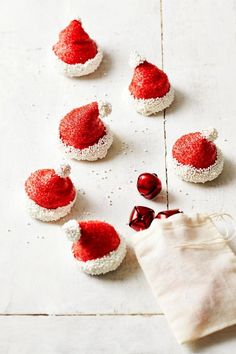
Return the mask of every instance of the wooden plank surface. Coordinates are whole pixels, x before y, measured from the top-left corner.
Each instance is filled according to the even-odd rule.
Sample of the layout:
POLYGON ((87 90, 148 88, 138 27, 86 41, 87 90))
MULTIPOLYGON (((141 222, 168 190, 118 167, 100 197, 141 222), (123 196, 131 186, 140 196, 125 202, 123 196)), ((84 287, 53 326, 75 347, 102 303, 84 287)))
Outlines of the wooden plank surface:
POLYGON ((98 354, 107 353, 119 354, 123 353, 136 354, 189 354, 193 353, 212 354, 233 353, 236 343, 235 328, 230 328, 201 340, 193 345, 178 346, 175 339, 171 334, 163 316, 117 316, 71 316, 50 317, 44 316, 16 316, 0 317, 0 349, 1 353, 14 354, 21 354, 30 353, 39 354, 43 353, 48 354, 87 354, 94 353, 98 354))
POLYGON ((111 353, 129 353, 146 354, 150 353, 171 354, 186 353, 229 354, 235 347, 235 327, 204 339, 194 346, 179 347, 167 325, 130 248, 124 263, 117 271, 102 277, 91 278, 79 272, 72 258, 70 247, 61 230, 62 223, 71 217, 104 219, 111 223, 129 240, 133 232, 127 225, 129 213, 134 205, 146 205, 158 211, 170 207, 179 207, 186 211, 227 211, 236 217, 234 197, 236 170, 234 130, 236 111, 234 92, 236 52, 236 1, 202 0, 197 2, 164 0, 131 0, 115 2, 103 0, 21 1, 11 0, 0 4, 0 35, 2 52, 0 58, 0 92, 2 112, 0 122, 1 195, 0 254, 0 352, 4 354, 39 353, 111 353), (71 109, 99 97, 108 99, 113 104, 113 114, 105 119, 115 134, 115 143, 105 160, 94 163, 81 163, 72 161, 72 177, 79 190, 79 200, 72 214, 64 220, 50 225, 31 220, 25 211, 23 184, 29 173, 37 168, 54 167, 61 161, 61 154, 56 145, 56 135, 59 120, 71 109), (202 186, 184 183, 175 177, 170 162, 170 154, 173 143, 183 133, 204 128, 214 125, 219 131, 218 143, 226 157, 226 164, 222 176, 214 182, 202 186), (128 65, 129 53, 135 49, 166 70, 176 91, 176 100, 172 107, 154 119, 138 116, 127 99, 126 91, 132 72, 128 65), (88 77, 80 79, 68 79, 57 72, 51 48, 57 38, 58 31, 76 16, 82 17, 85 28, 98 42, 105 51, 105 58, 99 70, 88 77), (136 191, 135 182, 138 174, 145 171, 158 173, 163 182, 163 192, 157 201, 144 201, 136 191), (49 314, 57 316, 38 316, 41 314, 49 314))
POLYGON ((166 116, 167 143, 168 157, 168 179, 170 207, 181 207, 187 212, 228 212, 236 217, 235 207, 236 203, 234 192, 236 185, 236 166, 235 151, 236 147, 235 134, 235 126, 236 106, 234 96, 234 85, 236 78, 235 64, 236 60, 236 45, 235 41, 236 29, 235 21, 236 17, 235 1, 229 1, 225 3, 219 0, 214 2, 201 0, 194 3, 185 0, 180 2, 170 1, 163 1, 163 12, 164 34, 163 42, 164 52, 164 66, 173 79, 176 89, 176 101, 172 108, 168 109, 166 116), (170 161, 171 149, 176 139, 185 133, 200 130, 212 126, 218 130, 219 136, 215 143, 221 148, 225 158, 225 167, 221 176, 216 180, 204 185, 194 184, 183 182, 175 177, 170 161))
MULTIPOLYGON (((126 91, 132 72, 128 65, 130 51, 136 47, 141 50, 147 36, 150 32, 155 39, 143 53, 156 60, 160 51, 160 11, 158 2, 151 0, 148 8, 142 0, 136 14, 134 11, 135 1, 117 3, 100 0, 96 2, 82 0, 78 1, 52 1, 32 2, 24 1, 20 3, 11 0, 7 5, 1 4, 1 21, 3 53, 0 59, 1 63, 1 82, 5 82, 2 92, 3 110, 5 118, 2 122, 1 161, 4 166, 1 187, 4 196, 2 210, 0 261, 0 281, 4 286, 0 295, 0 313, 153 313, 159 310, 131 251, 125 262, 118 271, 101 278, 92 278, 80 273, 73 260, 70 249, 71 245, 64 237, 60 227, 65 220, 50 225, 31 220, 24 209, 24 181, 31 172, 38 168, 53 167, 60 163, 62 155, 56 144, 58 121, 70 110, 93 100, 97 97, 109 99, 113 106, 113 113, 106 119, 115 135, 115 142, 106 159, 93 163, 71 161, 73 180, 80 191, 77 206, 69 217, 101 219, 112 223, 121 234, 128 238, 133 232, 127 225, 130 212, 134 205, 145 203, 136 190, 135 182, 138 174, 146 170, 157 171, 164 181, 165 177, 162 120, 145 120, 135 112, 126 97, 126 91), (77 79, 70 79, 59 74, 55 67, 54 56, 51 48, 57 39, 58 33, 75 16, 83 18, 85 28, 100 44, 105 53, 104 61, 99 70, 88 77, 77 79), (157 158, 153 158, 152 151, 157 152, 157 158), (139 298, 132 295, 139 292, 139 298), (10 141, 11 146, 5 153, 10 141)), ((153 202, 147 203, 161 210, 166 207, 165 190, 157 203, 153 202)))

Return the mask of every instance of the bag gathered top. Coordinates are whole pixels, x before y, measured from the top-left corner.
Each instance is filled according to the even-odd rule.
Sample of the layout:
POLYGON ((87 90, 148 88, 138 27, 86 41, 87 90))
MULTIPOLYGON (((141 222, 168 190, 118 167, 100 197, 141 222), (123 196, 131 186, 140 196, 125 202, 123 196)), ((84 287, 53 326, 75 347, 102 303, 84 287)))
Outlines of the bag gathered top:
POLYGON ((218 218, 225 220, 227 214, 196 214, 192 215, 176 214, 170 218, 162 220, 156 218, 148 229, 135 233, 132 237, 132 243, 138 260, 163 312, 179 343, 182 343, 195 340, 232 325, 236 324, 236 257, 228 243, 235 235, 229 236, 228 227, 224 235, 219 232, 214 222, 218 218))

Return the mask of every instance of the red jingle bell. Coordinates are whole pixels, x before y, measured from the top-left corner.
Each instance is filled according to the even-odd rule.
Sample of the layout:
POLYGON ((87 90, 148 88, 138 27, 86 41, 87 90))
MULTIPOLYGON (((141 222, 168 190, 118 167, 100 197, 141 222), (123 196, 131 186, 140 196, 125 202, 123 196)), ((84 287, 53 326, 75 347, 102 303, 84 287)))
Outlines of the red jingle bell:
POLYGON ((132 228, 136 231, 139 231, 144 230, 148 228, 152 222, 154 218, 155 214, 154 210, 151 209, 147 207, 141 206, 135 206, 132 211, 130 216, 129 225, 132 228))
POLYGON ((159 212, 155 217, 155 219, 165 219, 171 217, 171 216, 179 213, 184 213, 178 209, 171 209, 173 210, 168 210, 159 212))
POLYGON ((137 188, 140 194, 147 199, 152 199, 154 198, 160 193, 162 188, 162 184, 160 180, 157 175, 158 174, 152 173, 141 173, 143 174, 139 175, 137 182, 137 188))

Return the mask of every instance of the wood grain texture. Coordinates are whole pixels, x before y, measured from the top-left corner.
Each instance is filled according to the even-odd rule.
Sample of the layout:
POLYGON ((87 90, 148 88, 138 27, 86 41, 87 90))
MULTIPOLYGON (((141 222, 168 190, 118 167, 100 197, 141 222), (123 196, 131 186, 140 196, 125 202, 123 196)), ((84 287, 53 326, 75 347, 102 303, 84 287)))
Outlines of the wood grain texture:
POLYGON ((2 211, 0 259, 0 281, 4 286, 0 295, 0 313, 136 313, 151 313, 159 311, 135 258, 131 251, 119 270, 101 278, 93 279, 81 273, 74 262, 70 249, 71 245, 65 238, 61 230, 61 225, 70 218, 88 218, 105 220, 113 224, 122 235, 128 239, 133 233, 127 224, 131 210, 135 204, 146 204, 159 210, 166 207, 165 186, 162 195, 157 202, 147 202, 137 193, 135 184, 138 174, 146 170, 157 171, 161 179, 165 177, 162 120, 146 119, 136 113, 127 98, 126 91, 133 71, 128 66, 130 51, 136 48, 155 61, 158 57, 160 65, 160 32, 159 3, 151 0, 147 8, 144 1, 140 1, 138 13, 134 12, 135 1, 117 3, 100 0, 96 2, 82 0, 78 1, 43 2, 31 1, 31 6, 27 8, 28 1, 23 1, 19 4, 11 0, 8 5, 1 4, 3 53, 0 59, 1 65, 1 81, 6 83, 2 92, 3 110, 1 150, 1 161, 4 166, 1 186, 2 196, 2 211), (59 121, 69 110, 98 98, 109 100, 113 106, 113 113, 105 119, 115 135, 115 142, 106 159, 93 163, 71 161, 72 171, 72 178, 79 190, 78 202, 71 215, 58 223, 46 224, 29 219, 24 206, 24 181, 32 171, 39 168, 54 167, 61 161, 62 155, 56 144, 57 131, 59 121), (57 39, 58 33, 70 20, 79 15, 83 20, 84 26, 91 36, 95 38, 105 52, 104 60, 100 68, 92 75, 79 79, 70 79, 59 74, 55 67, 54 56, 51 48, 57 39), (156 39, 145 48, 143 44, 150 35, 156 39), (132 295, 139 293, 139 298, 132 295))
POLYGON ((153 353, 168 354, 190 353, 231 354, 235 346, 235 327, 208 337, 191 346, 178 346, 147 284, 131 248, 124 262, 117 271, 102 277, 91 278, 79 272, 71 256, 70 247, 61 230, 61 225, 71 217, 103 219, 113 224, 127 240, 133 235, 127 224, 129 213, 134 205, 146 205, 158 211, 166 209, 168 202, 170 208, 179 207, 186 211, 227 211, 236 217, 234 191, 236 186, 235 133, 236 102, 234 96, 236 49, 236 6, 233 0, 227 2, 204 0, 197 1, 147 0, 122 0, 118 2, 104 0, 20 1, 11 0, 0 4, 0 38, 1 42, 0 79, 1 116, 0 121, 1 198, 0 251, 0 352, 4 354, 55 353, 101 353, 112 353, 145 354, 153 353), (115 142, 106 159, 95 163, 81 163, 72 161, 72 178, 79 189, 79 198, 72 215, 57 223, 45 224, 30 219, 24 207, 24 179, 37 168, 54 167, 61 161, 62 156, 56 145, 56 135, 59 120, 70 110, 97 98, 105 98, 113 104, 113 114, 105 119, 115 134, 115 142), (227 159, 223 173, 216 181, 201 186, 183 182, 175 177, 170 163, 171 147, 180 134, 205 128, 214 125, 219 131, 218 144, 227 159), (137 114, 127 99, 126 90, 133 71, 128 66, 129 53, 134 48, 166 71, 176 91, 176 99, 172 107, 155 118, 146 118, 137 114), (99 70, 87 77, 79 79, 68 79, 57 72, 51 47, 57 39, 58 32, 75 16, 82 17, 86 31, 104 48, 105 58, 99 70), (137 194, 135 184, 138 173, 145 172, 157 172, 163 182, 163 191, 158 201, 147 201, 137 194), (51 314, 57 316, 37 316, 40 314, 51 314))
POLYGON ((235 327, 226 330, 200 340, 196 343, 182 346, 177 345, 175 338, 171 335, 164 316, 120 316, 115 316, 10 316, 0 317, 0 349, 1 353, 14 354, 21 354, 32 353, 39 354, 43 353, 48 354, 71 354, 110 353, 119 354, 123 353, 134 354, 167 354, 171 353, 178 354, 191 354, 195 353, 208 354, 213 354, 232 353, 236 343, 235 334, 236 330, 235 327))
POLYGON ((236 218, 235 207, 236 201, 232 194, 236 187, 235 132, 235 124, 236 108, 234 96, 234 85, 236 77, 235 67, 236 53, 235 35, 236 31, 236 16, 235 1, 230 1, 226 4, 216 0, 213 5, 211 1, 199 1, 193 4, 189 1, 176 2, 172 1, 163 1, 163 12, 164 34, 163 38, 164 56, 164 66, 174 83, 176 90, 176 103, 166 112, 168 176, 170 207, 180 207, 187 212, 229 212, 236 218), (225 159, 225 167, 221 176, 212 182, 202 185, 183 182, 175 176, 170 162, 171 158, 171 149, 176 139, 185 133, 200 130, 212 126, 218 130, 219 136, 215 143, 222 149, 225 159))

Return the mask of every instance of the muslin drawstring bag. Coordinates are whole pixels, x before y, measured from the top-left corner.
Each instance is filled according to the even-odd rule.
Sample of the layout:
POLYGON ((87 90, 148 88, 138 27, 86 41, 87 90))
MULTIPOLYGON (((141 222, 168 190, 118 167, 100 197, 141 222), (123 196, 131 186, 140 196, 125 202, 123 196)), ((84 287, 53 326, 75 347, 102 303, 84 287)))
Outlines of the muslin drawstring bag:
POLYGON ((195 340, 229 326, 236 324, 236 257, 228 244, 229 239, 220 233, 217 229, 214 222, 217 215, 196 214, 189 216, 182 214, 177 214, 167 219, 161 220, 155 219, 147 230, 138 232, 132 236, 132 242, 137 258, 154 293, 179 343, 195 340))

